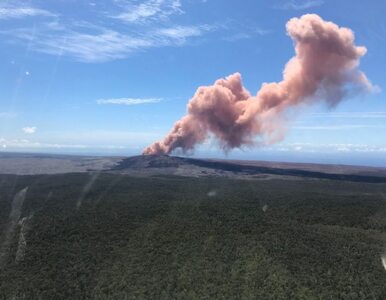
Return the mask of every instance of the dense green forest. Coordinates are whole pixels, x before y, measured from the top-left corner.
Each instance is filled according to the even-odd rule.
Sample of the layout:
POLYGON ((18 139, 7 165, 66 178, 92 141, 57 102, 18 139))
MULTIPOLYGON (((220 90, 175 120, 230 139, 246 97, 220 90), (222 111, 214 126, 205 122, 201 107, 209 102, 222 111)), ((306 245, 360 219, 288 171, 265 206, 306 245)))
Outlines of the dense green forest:
POLYGON ((41 176, 0 175, 0 299, 326 299, 386 299, 386 272, 381 263, 381 257, 386 249, 386 184, 304 179, 238 180, 219 177, 197 178, 166 176, 139 178, 113 174, 96 173, 41 176))

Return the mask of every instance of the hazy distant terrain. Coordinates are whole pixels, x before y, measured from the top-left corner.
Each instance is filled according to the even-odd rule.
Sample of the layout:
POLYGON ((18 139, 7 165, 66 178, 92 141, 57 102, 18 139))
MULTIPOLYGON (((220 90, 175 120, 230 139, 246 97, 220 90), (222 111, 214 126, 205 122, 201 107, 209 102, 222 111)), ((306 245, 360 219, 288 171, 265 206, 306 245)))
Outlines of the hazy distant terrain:
MULTIPOLYGON (((16 175, 0 175, 0 296, 6 299, 266 299, 386 299, 385 270, 382 264, 382 258, 386 251, 386 185, 382 176, 365 173, 359 167, 361 173, 322 173, 320 169, 306 165, 303 169, 295 169, 293 164, 286 166, 247 162, 247 168, 240 163, 223 161, 208 161, 162 156, 140 156, 116 160, 103 171, 90 164, 86 167, 96 171, 65 174, 16 175)), ((71 161, 78 166, 82 165, 83 158, 56 158, 71 161)), ((49 158, 45 157, 32 159, 48 162, 49 158)))
POLYGON ((265 179, 280 176, 289 178, 295 176, 314 178, 347 179, 349 174, 355 180, 356 175, 358 181, 367 177, 370 181, 374 177, 386 178, 386 168, 359 166, 314 164, 235 160, 194 159, 161 155, 162 156, 153 155, 126 157, 73 156, 67 155, 27 154, 0 153, 0 174, 36 175, 43 174, 55 174, 87 172, 111 172, 138 176, 167 175, 194 176, 225 176, 234 178, 253 179, 265 179))
POLYGON ((0 153, 0 174, 36 175, 37 174, 56 174, 77 172, 98 171, 109 169, 118 163, 123 158, 117 157, 73 156, 69 155, 29 154, 6 153, 0 153))

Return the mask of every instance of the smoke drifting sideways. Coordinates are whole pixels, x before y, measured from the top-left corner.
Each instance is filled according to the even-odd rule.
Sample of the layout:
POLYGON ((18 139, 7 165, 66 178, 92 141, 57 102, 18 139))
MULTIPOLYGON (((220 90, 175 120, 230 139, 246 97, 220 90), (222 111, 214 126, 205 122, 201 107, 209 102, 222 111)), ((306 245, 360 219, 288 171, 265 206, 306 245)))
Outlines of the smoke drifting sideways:
POLYGON ((193 149, 196 145, 204 142, 210 136, 214 136, 224 151, 245 146, 263 145, 280 141, 284 138, 286 130, 286 115, 293 107, 300 110, 303 106, 319 102, 325 103, 329 108, 333 108, 348 96, 352 96, 359 93, 371 92, 374 88, 364 73, 358 69, 360 58, 366 54, 366 48, 354 45, 354 34, 350 29, 338 26, 334 23, 325 21, 316 14, 306 14, 299 18, 291 18, 286 25, 287 33, 294 42, 295 56, 288 61, 284 69, 282 82, 263 83, 256 96, 252 96, 243 85, 240 74, 236 73, 225 78, 217 80, 212 86, 200 86, 187 106, 187 114, 175 123, 171 131, 163 140, 155 142, 144 150, 142 154, 168 154, 179 148, 185 153, 193 149))

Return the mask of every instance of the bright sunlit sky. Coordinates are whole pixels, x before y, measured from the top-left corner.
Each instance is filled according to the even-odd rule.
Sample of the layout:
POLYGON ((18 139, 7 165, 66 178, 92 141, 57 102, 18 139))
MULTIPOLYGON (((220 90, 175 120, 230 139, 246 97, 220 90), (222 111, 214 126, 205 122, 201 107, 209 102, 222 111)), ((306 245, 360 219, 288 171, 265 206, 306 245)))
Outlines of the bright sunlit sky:
MULTIPOLYGON (((233 158, 386 165, 386 101, 385 97, 386 37, 386 2, 381 0, 366 1, 358 0, 259 1, 253 0, 147 0, 143 1, 127 0, 56 0, 0 1, 0 151, 134 155, 140 153, 144 147, 165 135, 186 110, 186 105, 198 86, 211 84, 217 79, 236 72, 241 72, 245 85, 252 94, 256 93, 263 82, 280 81, 285 64, 294 54, 292 40, 286 35, 285 24, 290 18, 309 13, 316 13, 326 20, 351 29, 355 32, 356 44, 366 46, 368 51, 361 61, 360 68, 381 91, 376 93, 346 100, 332 112, 320 105, 296 113, 286 138, 281 143, 264 148, 248 148, 233 151, 227 156, 233 158)), ((197 149, 194 156, 226 157, 217 146, 215 141, 210 141, 197 149)))

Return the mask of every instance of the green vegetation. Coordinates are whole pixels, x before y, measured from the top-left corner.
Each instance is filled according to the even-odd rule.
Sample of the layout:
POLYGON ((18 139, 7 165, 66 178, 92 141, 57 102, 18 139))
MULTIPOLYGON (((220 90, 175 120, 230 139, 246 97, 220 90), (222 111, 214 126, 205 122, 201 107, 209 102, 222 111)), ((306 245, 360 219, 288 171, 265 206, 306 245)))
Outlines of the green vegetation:
POLYGON ((381 264, 381 256, 386 248, 386 185, 326 180, 237 180, 218 177, 200 178, 174 177, 157 177, 139 178, 110 174, 68 174, 45 176, 0 176, 0 232, 6 231, 13 197, 19 191, 29 186, 21 214, 28 226, 21 230, 21 222, 15 232, 4 267, 0 272, 0 295, 6 299, 275 299, 386 299, 386 273, 381 264), (21 231, 25 234, 26 246, 24 257, 15 260, 21 231))

